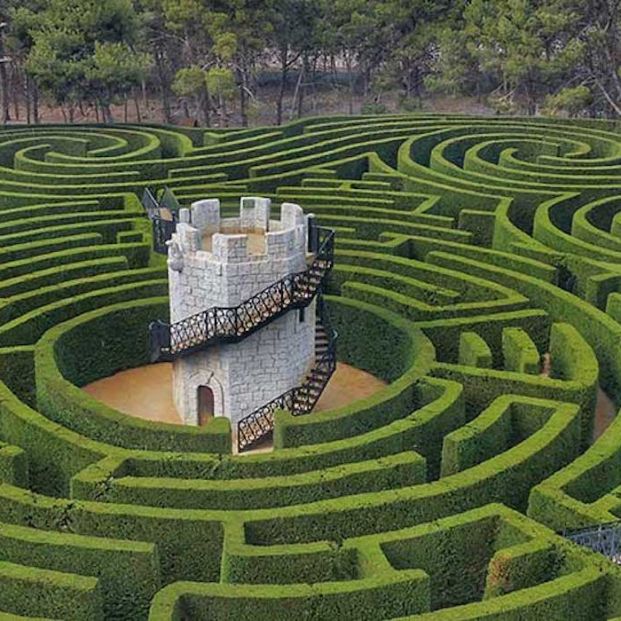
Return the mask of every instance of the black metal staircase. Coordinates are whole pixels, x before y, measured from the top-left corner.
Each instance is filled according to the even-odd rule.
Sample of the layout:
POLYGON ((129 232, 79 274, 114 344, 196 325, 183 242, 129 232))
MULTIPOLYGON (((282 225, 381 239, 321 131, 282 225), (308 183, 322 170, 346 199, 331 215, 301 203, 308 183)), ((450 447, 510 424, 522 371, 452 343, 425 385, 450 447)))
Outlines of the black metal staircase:
POLYGON ((614 563, 621 566, 621 520, 616 522, 600 524, 572 531, 566 531, 563 533, 565 537, 574 543, 588 548, 605 556, 614 563))
POLYGON ((324 306, 323 299, 319 296, 317 304, 317 320, 315 338, 315 364, 301 385, 287 391, 240 420, 237 425, 237 436, 238 452, 245 452, 270 439, 273 432, 274 422, 274 413, 278 410, 287 410, 295 416, 309 414, 314 408, 336 368, 336 345, 338 334, 332 329, 324 306))

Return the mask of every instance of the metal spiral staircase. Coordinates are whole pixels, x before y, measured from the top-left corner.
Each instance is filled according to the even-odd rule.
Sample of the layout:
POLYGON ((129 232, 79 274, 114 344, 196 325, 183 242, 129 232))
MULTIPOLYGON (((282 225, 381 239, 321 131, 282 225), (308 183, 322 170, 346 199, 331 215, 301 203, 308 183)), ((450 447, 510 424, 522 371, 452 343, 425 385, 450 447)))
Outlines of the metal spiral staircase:
MULTIPOLYGON (((294 416, 311 413, 336 368, 336 347, 337 333, 331 328, 321 294, 322 287, 334 264, 334 243, 335 235, 333 230, 312 225, 309 235, 313 258, 306 270, 290 274, 234 307, 212 307, 170 325, 159 320, 151 323, 149 327, 151 362, 170 361, 202 350, 216 344, 238 342, 292 310, 306 308, 317 297, 317 319, 315 341, 315 363, 302 384, 285 392, 239 421, 237 427, 238 451, 250 450, 272 434, 274 412, 279 409, 289 410, 294 416)), ((177 212, 168 206, 158 202, 151 191, 146 188, 142 201, 153 226, 154 251, 166 254, 166 243, 171 237, 177 223, 177 212), (162 216, 164 208, 173 216, 171 220, 162 216)))
POLYGON ((565 537, 574 543, 588 548, 605 556, 615 564, 621 565, 621 521, 617 521, 611 523, 599 524, 572 531, 566 531, 563 533, 565 537))

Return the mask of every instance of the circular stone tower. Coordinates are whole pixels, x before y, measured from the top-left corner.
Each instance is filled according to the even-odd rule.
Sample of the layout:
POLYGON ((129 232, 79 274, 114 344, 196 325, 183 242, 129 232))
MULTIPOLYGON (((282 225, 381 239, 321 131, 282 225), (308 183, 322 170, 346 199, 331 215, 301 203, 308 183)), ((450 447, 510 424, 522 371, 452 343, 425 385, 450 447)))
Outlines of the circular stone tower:
POLYGON ((270 219, 270 199, 246 196, 241 199, 239 217, 221 218, 219 200, 202 200, 179 212, 179 221, 168 245, 171 351, 183 347, 183 355, 173 356, 173 393, 177 410, 186 424, 202 424, 211 415, 228 417, 233 425, 259 408, 302 382, 315 362, 316 303, 314 299, 303 308, 287 308, 290 276, 305 271, 312 256, 308 251, 309 221, 298 204, 282 203, 279 221, 270 219))

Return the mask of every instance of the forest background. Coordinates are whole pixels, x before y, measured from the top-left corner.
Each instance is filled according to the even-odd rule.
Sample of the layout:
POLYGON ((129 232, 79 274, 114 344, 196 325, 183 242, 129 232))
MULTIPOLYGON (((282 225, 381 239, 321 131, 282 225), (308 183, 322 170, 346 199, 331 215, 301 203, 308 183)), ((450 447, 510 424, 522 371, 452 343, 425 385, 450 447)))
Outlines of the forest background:
POLYGON ((304 115, 429 111, 604 117, 621 117, 621 0, 48 0, 0 0, 0 123, 75 122, 157 122, 225 127, 282 123, 304 115))

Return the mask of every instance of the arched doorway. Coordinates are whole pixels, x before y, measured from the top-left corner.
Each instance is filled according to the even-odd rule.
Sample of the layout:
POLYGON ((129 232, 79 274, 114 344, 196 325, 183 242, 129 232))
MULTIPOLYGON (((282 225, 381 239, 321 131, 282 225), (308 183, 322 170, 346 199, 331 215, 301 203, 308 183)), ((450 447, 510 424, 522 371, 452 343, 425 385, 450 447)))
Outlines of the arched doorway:
POLYGON ((199 386, 197 395, 198 403, 198 425, 201 426, 205 425, 208 421, 212 419, 214 415, 214 394, 212 389, 208 386, 199 386))

